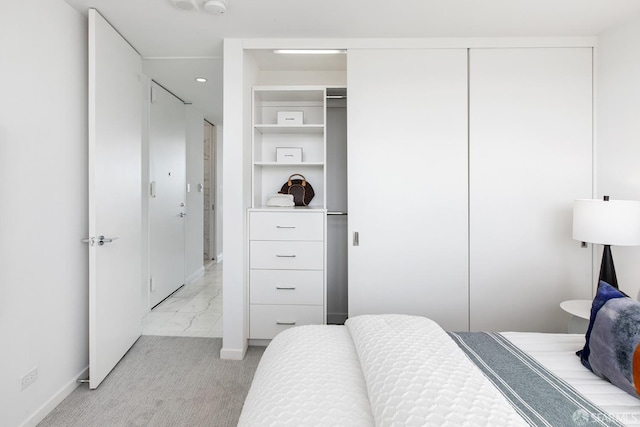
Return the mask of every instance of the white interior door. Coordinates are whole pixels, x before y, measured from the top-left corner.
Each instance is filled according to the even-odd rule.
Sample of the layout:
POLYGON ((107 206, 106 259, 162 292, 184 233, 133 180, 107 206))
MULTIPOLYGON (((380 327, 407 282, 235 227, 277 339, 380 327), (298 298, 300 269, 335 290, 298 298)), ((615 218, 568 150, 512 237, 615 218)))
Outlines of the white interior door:
POLYGON ((360 50, 348 51, 348 159, 349 259, 348 298, 349 315, 385 313, 402 313, 428 316, 450 330, 468 330, 468 270, 467 49, 440 49, 360 50), (355 247, 351 239, 357 231, 360 244, 355 247))
POLYGON ((150 301, 152 308, 185 283, 185 214, 188 214, 185 207, 186 185, 186 132, 184 103, 153 81, 150 111, 149 146, 150 168, 150 179, 152 183, 152 193, 149 203, 149 224, 151 287, 150 301))
POLYGON ((96 388, 108 374, 141 334, 141 123, 141 57, 95 10, 89 9, 89 235, 92 241, 89 245, 90 320, 89 337, 90 388, 96 388), (98 236, 105 236, 105 243, 100 245, 98 236))
POLYGON ((565 299, 591 298, 591 253, 571 238, 572 203, 575 198, 591 198, 592 168, 592 52, 590 48, 519 48, 513 49, 470 49, 470 274, 471 330, 507 330, 553 332, 566 331, 566 317, 558 305, 565 299))

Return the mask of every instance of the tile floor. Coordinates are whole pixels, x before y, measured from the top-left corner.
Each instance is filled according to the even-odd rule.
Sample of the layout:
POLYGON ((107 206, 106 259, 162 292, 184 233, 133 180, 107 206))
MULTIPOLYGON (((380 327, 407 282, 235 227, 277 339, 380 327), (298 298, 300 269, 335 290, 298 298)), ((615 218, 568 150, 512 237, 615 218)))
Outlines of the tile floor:
POLYGON ((206 267, 203 275, 183 287, 156 307, 143 318, 143 335, 182 336, 197 337, 222 337, 222 263, 213 262, 206 267))

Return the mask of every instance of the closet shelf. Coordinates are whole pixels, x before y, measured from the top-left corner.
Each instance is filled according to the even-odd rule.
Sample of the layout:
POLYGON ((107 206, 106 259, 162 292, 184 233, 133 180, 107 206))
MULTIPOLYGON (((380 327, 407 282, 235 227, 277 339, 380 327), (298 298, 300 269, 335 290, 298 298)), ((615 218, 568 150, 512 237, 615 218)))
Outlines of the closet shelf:
POLYGON ((289 126, 273 124, 257 124, 253 126, 257 131, 263 134, 322 134, 324 131, 324 124, 306 124, 294 126, 289 126))
POLYGON ((300 162, 292 163, 272 162, 255 162, 254 165, 259 166, 273 166, 280 167, 303 166, 309 166, 322 167, 326 164, 323 162, 300 162))

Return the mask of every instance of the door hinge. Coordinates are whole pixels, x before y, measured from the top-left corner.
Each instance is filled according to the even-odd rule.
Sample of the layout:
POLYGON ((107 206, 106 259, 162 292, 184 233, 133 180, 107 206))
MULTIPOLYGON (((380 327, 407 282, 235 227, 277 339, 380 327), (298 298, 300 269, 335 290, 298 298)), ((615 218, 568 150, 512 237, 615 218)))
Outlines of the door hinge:
POLYGON ((156 182, 154 181, 153 180, 150 184, 150 196, 154 198, 156 197, 156 182))

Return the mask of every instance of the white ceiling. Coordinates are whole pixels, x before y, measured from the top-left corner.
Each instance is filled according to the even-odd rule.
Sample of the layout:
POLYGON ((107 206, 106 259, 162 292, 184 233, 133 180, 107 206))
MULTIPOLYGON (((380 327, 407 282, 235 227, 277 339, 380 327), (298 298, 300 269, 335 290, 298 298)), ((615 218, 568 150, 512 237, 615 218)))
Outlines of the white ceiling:
MULTIPOLYGON (((222 121, 222 38, 367 38, 424 37, 529 37, 594 36, 613 26, 640 15, 640 0, 357 0, 228 0, 228 11, 222 15, 213 15, 198 9, 182 10, 175 8, 169 0, 64 0, 85 15, 88 8, 96 8, 143 56, 145 73, 204 113, 206 118, 216 124, 222 121), (193 79, 200 75, 208 77, 208 83, 196 85, 193 79)), ((204 0, 192 0, 200 6, 204 0)))

